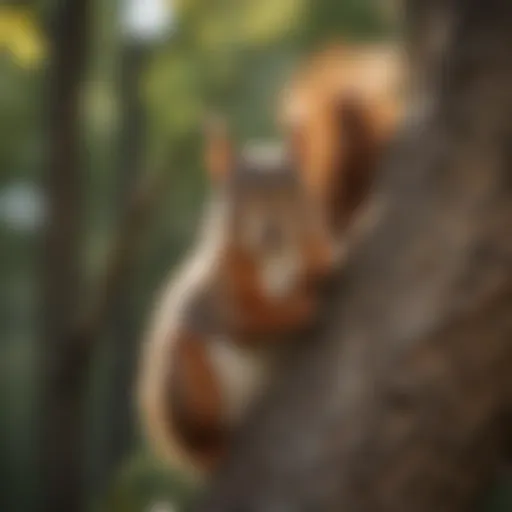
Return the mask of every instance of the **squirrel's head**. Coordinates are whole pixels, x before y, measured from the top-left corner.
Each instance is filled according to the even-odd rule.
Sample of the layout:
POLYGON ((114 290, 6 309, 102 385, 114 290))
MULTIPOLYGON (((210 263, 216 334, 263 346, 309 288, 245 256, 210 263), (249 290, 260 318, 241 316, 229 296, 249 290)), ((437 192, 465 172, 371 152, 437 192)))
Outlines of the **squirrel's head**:
POLYGON ((221 188, 228 208, 228 244, 231 250, 244 259, 257 275, 260 287, 269 297, 283 298, 294 292, 307 270, 309 246, 318 242, 320 225, 316 220, 316 215, 292 162, 283 146, 270 143, 252 143, 236 151, 224 126, 211 134, 207 141, 206 161, 211 180, 221 188))

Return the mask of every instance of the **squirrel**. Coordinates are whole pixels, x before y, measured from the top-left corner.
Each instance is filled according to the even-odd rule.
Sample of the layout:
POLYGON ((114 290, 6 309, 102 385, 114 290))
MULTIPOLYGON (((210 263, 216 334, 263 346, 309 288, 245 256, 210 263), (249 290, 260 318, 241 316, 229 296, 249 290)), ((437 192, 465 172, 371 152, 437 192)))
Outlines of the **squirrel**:
POLYGON ((139 379, 139 398, 142 419, 149 438, 167 458, 185 463, 187 468, 201 472, 210 470, 222 456, 229 437, 249 406, 264 388, 287 346, 285 340, 313 324, 320 304, 322 284, 329 276, 333 263, 330 242, 314 208, 309 205, 300 180, 285 149, 275 146, 252 145, 239 152, 234 150, 226 132, 218 128, 211 131, 206 147, 206 164, 214 190, 196 246, 162 293, 159 306, 150 322, 150 331, 144 344, 139 379))
POLYGON ((322 286, 342 264, 347 247, 345 233, 358 217, 373 180, 376 164, 399 119, 400 110, 391 75, 399 69, 394 52, 365 48, 364 51, 336 46, 311 59, 292 80, 281 100, 281 122, 285 139, 284 149, 252 147, 237 155, 224 127, 211 130, 206 147, 206 165, 214 186, 214 192, 198 242, 182 267, 164 290, 144 348, 139 386, 141 413, 148 435, 157 449, 175 461, 186 462, 189 469, 209 472, 221 460, 232 433, 244 416, 247 409, 263 390, 285 359, 295 334, 313 325, 323 301, 322 286), (374 66, 383 66, 381 78, 374 66))

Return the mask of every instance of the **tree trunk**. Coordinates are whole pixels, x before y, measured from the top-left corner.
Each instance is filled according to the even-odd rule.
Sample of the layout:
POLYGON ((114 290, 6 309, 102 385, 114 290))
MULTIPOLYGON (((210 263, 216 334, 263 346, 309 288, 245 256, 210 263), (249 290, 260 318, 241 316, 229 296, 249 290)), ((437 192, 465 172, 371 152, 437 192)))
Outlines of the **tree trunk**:
POLYGON ((196 511, 249 512, 287 511, 444 512, 468 511, 500 466, 507 446, 506 426, 512 390, 512 104, 512 1, 500 0, 408 0, 407 11, 416 72, 430 80, 422 85, 432 101, 420 120, 408 123, 384 165, 370 202, 364 230, 327 311, 324 326, 316 335, 300 344, 280 378, 239 433, 226 463, 196 511))
MULTIPOLYGON (((132 389, 138 351, 133 306, 133 279, 127 275, 128 280, 118 298, 112 324, 112 348, 109 357, 108 421, 108 443, 104 471, 111 476, 126 454, 133 440, 134 432, 132 389)), ((123 49, 119 84, 122 110, 120 150, 118 168, 118 192, 117 203, 119 219, 125 217, 139 177, 140 169, 144 169, 145 129, 145 119, 143 106, 140 100, 140 75, 147 56, 144 47, 134 42, 128 42, 123 49)))
POLYGON ((76 318, 80 294, 82 215, 82 175, 80 167, 80 135, 79 96, 86 62, 87 18, 88 0, 65 0, 56 4, 55 15, 50 28, 52 50, 49 75, 49 158, 45 176, 48 216, 44 235, 43 278, 41 369, 42 389, 41 474, 43 489, 42 509, 49 512, 78 512, 83 509, 82 482, 82 416, 83 400, 78 388, 82 377, 83 357, 69 338, 71 327, 76 318))

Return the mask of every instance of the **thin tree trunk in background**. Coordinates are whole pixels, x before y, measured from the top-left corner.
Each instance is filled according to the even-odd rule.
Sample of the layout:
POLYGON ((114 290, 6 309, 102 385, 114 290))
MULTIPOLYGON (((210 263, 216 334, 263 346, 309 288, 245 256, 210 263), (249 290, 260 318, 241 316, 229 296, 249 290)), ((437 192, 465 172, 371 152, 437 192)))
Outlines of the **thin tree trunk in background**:
POLYGON ((326 316, 326 328, 297 348, 297 358, 291 358, 281 377, 234 442, 232 453, 196 511, 221 512, 315 511, 378 512, 459 512, 472 510, 476 499, 501 467, 511 435, 508 421, 512 396, 512 156, 512 2, 506 0, 409 0, 407 4, 415 64, 429 82, 423 84, 432 98, 431 109, 406 128, 385 165, 370 202, 367 230, 360 240, 326 316))
MULTIPOLYGON (((109 359, 111 363, 109 375, 108 404, 108 440, 105 469, 107 475, 112 475, 125 456, 134 436, 133 399, 133 379, 137 354, 137 333, 134 315, 134 280, 132 275, 128 275, 122 292, 116 305, 111 326, 112 341, 109 359)), ((123 48, 119 81, 122 115, 117 174, 117 206, 119 219, 124 217, 141 170, 144 166, 146 129, 144 111, 139 95, 140 74, 146 54, 143 48, 135 42, 128 44, 123 48)))
POLYGON ((83 399, 81 386, 85 356, 69 337, 77 312, 77 307, 81 298, 82 180, 80 153, 80 125, 79 98, 87 55, 88 0, 64 0, 55 3, 54 16, 50 23, 51 57, 49 72, 49 96, 48 100, 49 120, 49 157, 45 172, 45 180, 48 214, 44 237, 42 280, 43 289, 42 318, 43 325, 41 351, 42 400, 41 461, 40 469, 43 488, 42 509, 46 512, 79 512, 85 506, 82 491, 83 399))

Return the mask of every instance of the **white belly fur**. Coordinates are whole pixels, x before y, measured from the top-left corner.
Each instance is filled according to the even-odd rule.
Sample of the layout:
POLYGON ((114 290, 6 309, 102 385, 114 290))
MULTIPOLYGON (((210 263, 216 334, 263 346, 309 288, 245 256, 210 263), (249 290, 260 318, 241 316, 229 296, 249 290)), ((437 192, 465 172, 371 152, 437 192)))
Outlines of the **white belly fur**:
POLYGON ((232 342, 229 338, 217 337, 208 343, 208 349, 210 357, 221 387, 221 391, 225 401, 227 420, 230 425, 235 425, 241 420, 249 405, 253 403, 269 382, 272 369, 275 362, 275 352, 268 347, 259 348, 242 346, 232 342))

